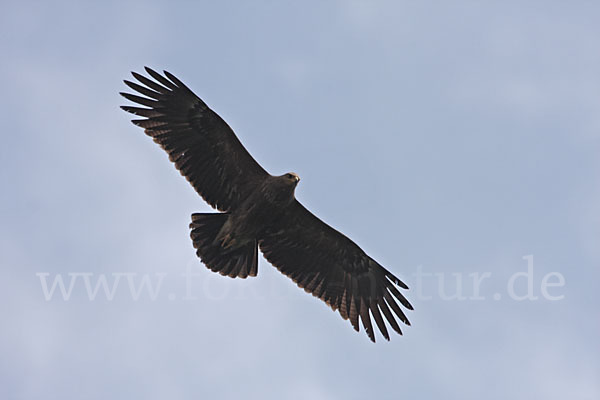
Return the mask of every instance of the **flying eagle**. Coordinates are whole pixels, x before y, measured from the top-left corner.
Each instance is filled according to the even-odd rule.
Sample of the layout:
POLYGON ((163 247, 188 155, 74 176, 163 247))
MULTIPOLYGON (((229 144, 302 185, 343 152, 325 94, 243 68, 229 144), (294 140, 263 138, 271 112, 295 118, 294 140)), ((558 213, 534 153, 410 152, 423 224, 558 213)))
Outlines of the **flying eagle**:
POLYGON ((403 334, 395 317, 408 326, 409 321, 398 303, 410 310, 414 309, 398 288, 409 289, 404 283, 370 257, 350 239, 322 221, 305 208, 295 197, 294 191, 301 177, 292 172, 277 176, 271 175, 257 163, 243 146, 228 124, 178 79, 166 70, 163 75, 146 67, 149 77, 133 72, 131 74, 140 84, 125 80, 126 85, 141 95, 121 93, 124 97, 138 105, 120 107, 126 111, 144 118, 132 121, 165 150, 176 167, 208 204, 221 213, 192 213, 191 238, 197 255, 208 268, 223 275, 244 278, 257 275, 259 247, 266 259, 301 288, 319 298, 345 319, 349 319, 355 330, 359 332, 359 318, 371 341, 376 342, 371 316, 385 339, 390 340, 384 318, 395 332, 403 334))

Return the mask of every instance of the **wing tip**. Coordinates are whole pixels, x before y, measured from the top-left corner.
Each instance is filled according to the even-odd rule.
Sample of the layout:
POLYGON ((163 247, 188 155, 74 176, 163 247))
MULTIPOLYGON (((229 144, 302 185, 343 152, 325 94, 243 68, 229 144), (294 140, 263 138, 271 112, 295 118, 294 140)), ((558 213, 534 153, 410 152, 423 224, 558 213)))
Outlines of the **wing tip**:
POLYGON ((131 75, 137 80, 141 82, 145 77, 137 72, 133 71, 130 71, 131 75))
MULTIPOLYGON (((138 127, 140 127, 145 128, 141 125, 143 124, 147 121, 149 120, 145 119, 134 119, 136 120, 131 120, 131 123, 138 127)), ((147 129, 146 132, 146 133, 150 135, 150 132, 149 134, 147 129)))
POLYGON ((409 290, 409 287, 405 283, 390 272, 388 271, 386 271, 386 278, 387 278, 393 283, 403 289, 408 290, 409 290))
POLYGON ((147 66, 144 66, 144 70, 149 74, 154 75, 152 74, 157 74, 157 72, 151 68, 147 66))
POLYGON ((136 90, 135 85, 136 87, 136 84, 126 79, 122 81, 124 82, 124 84, 128 86, 130 88, 134 90, 136 90))

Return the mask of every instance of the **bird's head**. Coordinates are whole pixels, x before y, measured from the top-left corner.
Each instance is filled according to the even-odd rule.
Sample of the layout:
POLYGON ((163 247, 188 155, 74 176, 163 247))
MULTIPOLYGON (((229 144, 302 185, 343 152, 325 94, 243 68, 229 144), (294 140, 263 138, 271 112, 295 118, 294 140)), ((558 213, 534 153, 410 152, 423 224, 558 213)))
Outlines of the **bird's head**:
POLYGON ((300 177, 295 173, 294 172, 290 172, 281 176, 285 181, 291 184, 295 187, 299 182, 300 181, 300 177))
POLYGON ((287 204, 295 198, 294 193, 300 179, 298 175, 292 172, 277 176, 273 176, 265 182, 264 191, 266 197, 270 198, 272 202, 278 203, 287 204))

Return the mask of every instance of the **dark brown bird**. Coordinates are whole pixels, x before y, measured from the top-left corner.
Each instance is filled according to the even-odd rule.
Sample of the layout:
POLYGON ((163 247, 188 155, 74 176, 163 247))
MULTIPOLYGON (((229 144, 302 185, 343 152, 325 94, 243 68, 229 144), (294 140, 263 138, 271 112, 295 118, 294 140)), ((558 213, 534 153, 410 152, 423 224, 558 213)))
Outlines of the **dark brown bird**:
POLYGON ((176 167, 202 197, 221 213, 192 213, 191 237, 197 255, 208 268, 223 275, 244 278, 257 275, 258 247, 269 262, 303 289, 324 301, 345 319, 349 319, 355 330, 359 332, 359 318, 371 341, 375 341, 371 316, 384 337, 390 339, 383 317, 394 331, 403 334, 395 317, 407 325, 411 325, 398 303, 411 310, 412 306, 397 288, 409 289, 404 283, 370 257, 351 240, 316 217, 295 198, 294 191, 300 179, 298 175, 290 172, 280 176, 272 176, 257 163, 242 145, 230 127, 182 82, 167 71, 162 75, 149 68, 145 69, 151 78, 132 72, 139 84, 125 80, 125 84, 145 97, 128 93, 120 93, 127 99, 142 106, 122 106, 123 110, 142 117, 132 121, 165 150, 176 167))

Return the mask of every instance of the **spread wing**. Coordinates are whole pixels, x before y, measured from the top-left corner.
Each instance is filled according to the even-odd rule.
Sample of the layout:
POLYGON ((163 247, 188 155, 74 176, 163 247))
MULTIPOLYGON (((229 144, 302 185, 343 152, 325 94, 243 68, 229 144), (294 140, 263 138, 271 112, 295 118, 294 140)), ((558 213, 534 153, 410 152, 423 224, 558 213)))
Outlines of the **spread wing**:
POLYGON ((359 330, 359 318, 371 340, 376 341, 371 320, 371 316, 384 337, 390 340, 383 317, 397 333, 402 334, 396 318, 410 326, 409 321, 397 302, 412 311, 412 306, 397 288, 409 289, 405 284, 371 258, 351 240, 316 217, 295 199, 285 216, 258 241, 266 259, 284 274, 294 280, 298 286, 327 303, 333 310, 337 310, 344 319, 349 319, 355 330, 359 330))
POLYGON ((145 107, 131 106, 121 106, 123 110, 145 118, 131 121, 136 125, 144 128, 146 133, 168 153, 170 159, 201 196, 212 206, 221 211, 229 211, 235 208, 268 174, 252 157, 243 146, 230 127, 198 97, 178 79, 165 70, 164 76, 146 67, 147 72, 153 80, 135 72, 131 73, 142 85, 125 80, 125 84, 144 97, 135 94, 121 93, 126 99, 145 107))

